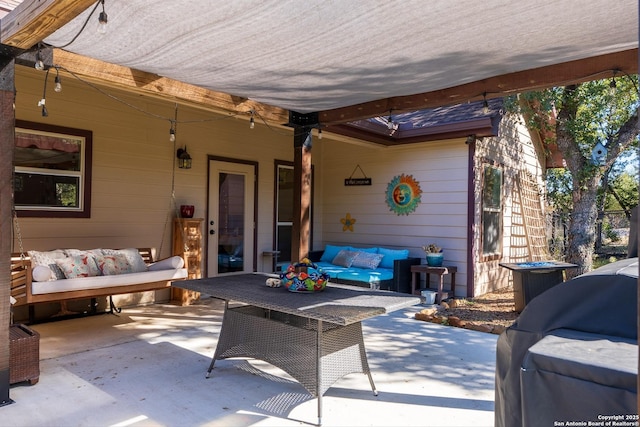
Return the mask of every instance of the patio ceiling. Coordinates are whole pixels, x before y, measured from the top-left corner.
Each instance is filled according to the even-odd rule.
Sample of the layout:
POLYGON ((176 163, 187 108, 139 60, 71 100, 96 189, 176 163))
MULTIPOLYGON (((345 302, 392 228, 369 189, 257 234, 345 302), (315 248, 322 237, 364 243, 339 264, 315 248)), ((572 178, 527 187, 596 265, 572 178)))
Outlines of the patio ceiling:
POLYGON ((317 120, 323 124, 342 123, 364 118, 483 99, 531 89, 608 77, 616 70, 623 73, 638 73, 638 4, 637 0, 495 1, 488 3, 475 0, 394 0, 378 1, 280 0, 266 1, 190 0, 187 7, 178 7, 176 2, 151 0, 106 0, 104 5, 109 19, 107 34, 99 34, 96 30, 100 5, 89 19, 95 1, 69 0, 64 8, 52 2, 27 0, 2 20, 2 43, 28 49, 41 40, 55 47, 70 44, 54 56, 54 62, 85 76, 99 75, 107 81, 112 79, 135 90, 163 92, 158 86, 182 85, 182 89, 164 92, 169 96, 184 97, 185 87, 198 89, 200 99, 220 98, 224 110, 247 113, 250 105, 260 104, 266 118, 282 120, 287 110, 303 113, 318 113, 317 120))

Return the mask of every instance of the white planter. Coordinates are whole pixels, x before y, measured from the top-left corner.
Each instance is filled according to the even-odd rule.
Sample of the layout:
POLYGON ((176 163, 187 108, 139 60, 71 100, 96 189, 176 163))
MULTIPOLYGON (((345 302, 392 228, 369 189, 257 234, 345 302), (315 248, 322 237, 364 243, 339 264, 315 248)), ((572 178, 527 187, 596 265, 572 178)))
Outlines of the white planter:
POLYGON ((435 304, 436 298, 436 292, 428 290, 422 290, 421 292, 421 296, 425 299, 424 304, 428 305, 432 305, 435 304))

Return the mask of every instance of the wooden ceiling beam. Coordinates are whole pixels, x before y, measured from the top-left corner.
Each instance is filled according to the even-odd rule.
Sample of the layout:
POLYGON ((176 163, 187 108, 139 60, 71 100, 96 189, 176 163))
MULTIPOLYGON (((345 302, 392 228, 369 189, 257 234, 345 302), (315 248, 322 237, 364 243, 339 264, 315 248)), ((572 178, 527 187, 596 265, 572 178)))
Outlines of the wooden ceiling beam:
POLYGON ((623 73, 638 74, 638 48, 625 51, 558 64, 494 77, 440 90, 412 95, 388 98, 330 110, 320 111, 318 115, 320 123, 324 125, 344 123, 377 116, 388 115, 390 111, 397 113, 457 104, 465 102, 482 100, 485 92, 487 99, 501 97, 517 93, 610 77, 613 69, 623 73))
POLYGON ((29 49, 47 37, 72 20, 92 5, 96 4, 96 0, 67 0, 63 1, 49 0, 24 1, 3 18, 0 30, 0 40, 4 44, 23 49, 29 49))
POLYGON ((107 85, 131 92, 175 101, 196 107, 223 113, 246 113, 248 120, 251 110, 256 112, 257 120, 262 119, 273 124, 283 124, 288 122, 289 116, 288 110, 259 103, 248 99, 210 90, 168 78, 118 65, 108 63, 55 48, 53 58, 53 65, 61 67, 61 71, 67 71, 86 81, 96 84, 107 85))

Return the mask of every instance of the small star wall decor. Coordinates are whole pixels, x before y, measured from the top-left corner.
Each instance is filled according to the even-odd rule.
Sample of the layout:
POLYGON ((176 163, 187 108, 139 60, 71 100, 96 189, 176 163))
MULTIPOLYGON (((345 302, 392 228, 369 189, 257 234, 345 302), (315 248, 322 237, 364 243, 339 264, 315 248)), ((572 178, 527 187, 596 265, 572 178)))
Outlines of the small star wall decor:
POLYGON ((343 232, 348 230, 349 231, 353 232, 354 230, 354 225, 356 221, 356 219, 351 217, 350 213, 346 213, 346 217, 340 220, 343 225, 343 232))

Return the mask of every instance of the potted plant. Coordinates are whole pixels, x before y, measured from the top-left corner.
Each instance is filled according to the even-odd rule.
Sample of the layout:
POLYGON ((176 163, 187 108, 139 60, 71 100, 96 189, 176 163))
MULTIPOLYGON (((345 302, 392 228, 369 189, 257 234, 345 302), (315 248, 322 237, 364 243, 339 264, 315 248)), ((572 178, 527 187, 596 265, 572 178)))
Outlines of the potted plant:
POLYGON ((443 260, 443 253, 442 248, 433 243, 426 246, 422 246, 422 248, 426 254, 426 261, 428 266, 437 267, 442 266, 443 260))

